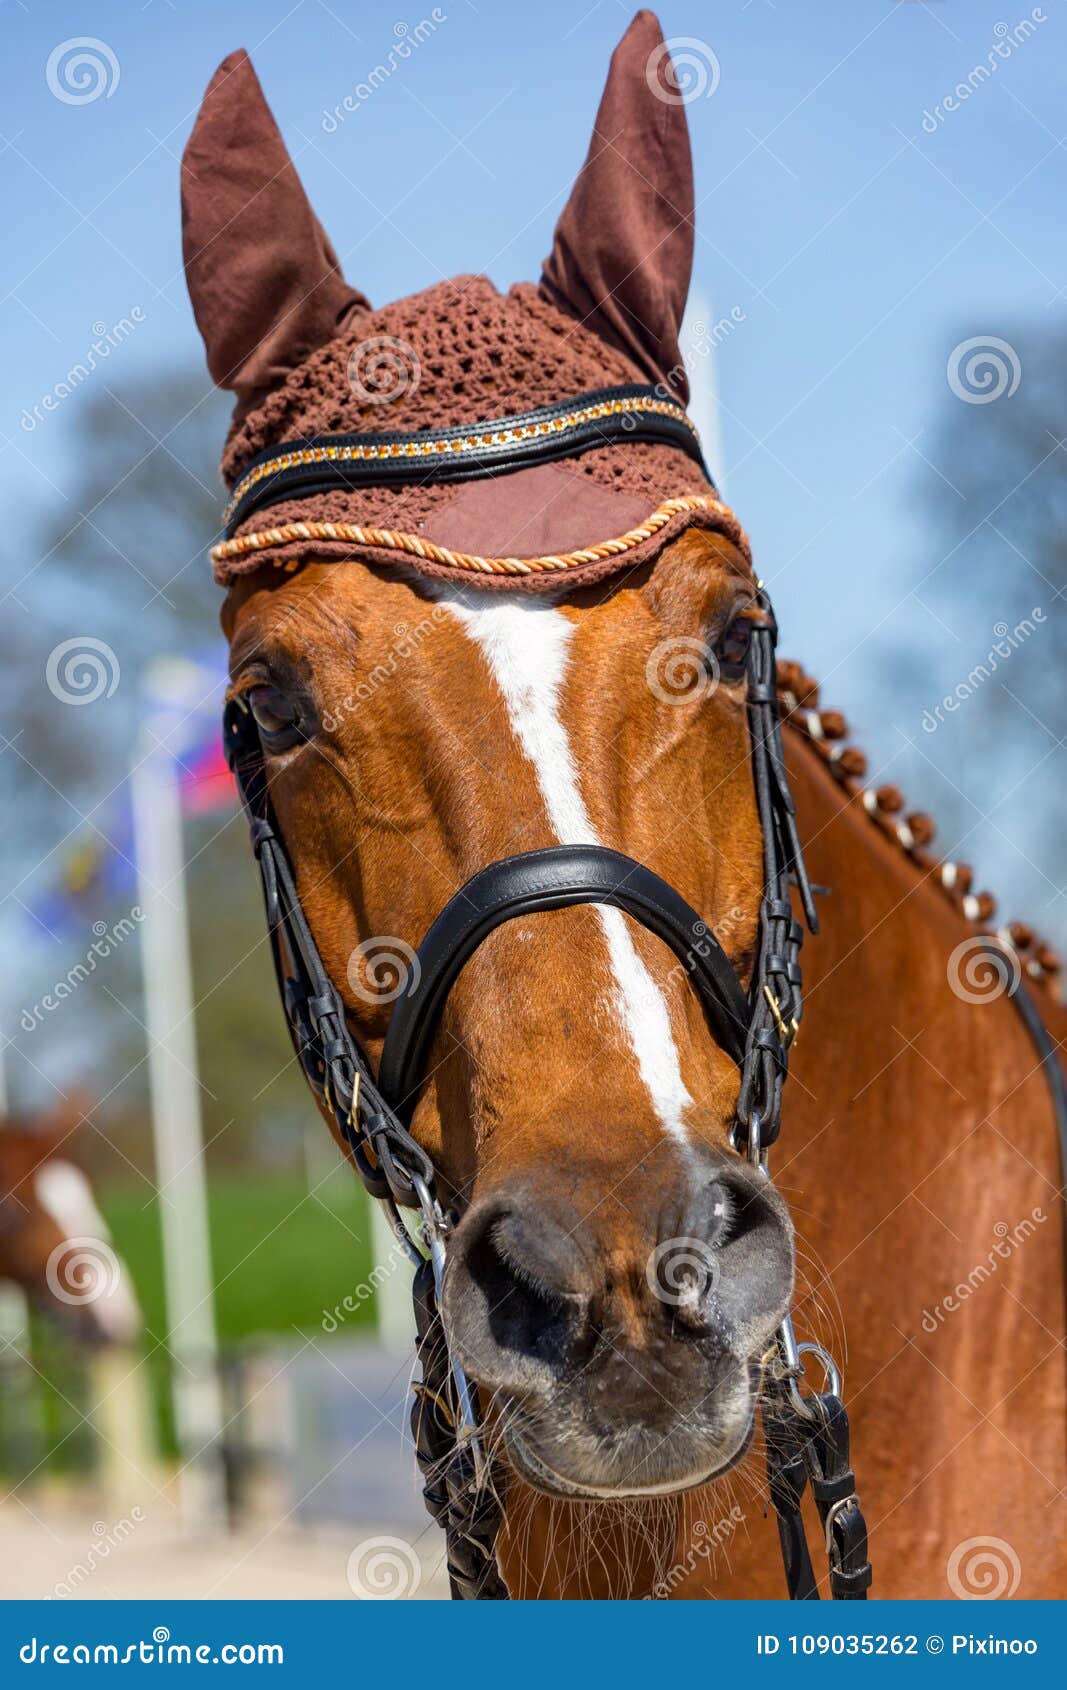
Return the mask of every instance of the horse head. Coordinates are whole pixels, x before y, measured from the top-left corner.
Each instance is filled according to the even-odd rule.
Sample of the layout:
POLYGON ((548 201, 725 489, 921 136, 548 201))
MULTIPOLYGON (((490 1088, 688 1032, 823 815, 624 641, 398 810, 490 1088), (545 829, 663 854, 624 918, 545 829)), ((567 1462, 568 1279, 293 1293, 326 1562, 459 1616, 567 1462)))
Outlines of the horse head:
MULTIPOLYGON (((750 645, 762 615, 745 537, 687 439, 679 335, 692 257, 693 188, 683 104, 663 74, 664 48, 655 19, 640 13, 615 54, 590 149, 540 281, 500 295, 485 277, 458 277, 378 312, 346 281, 300 185, 246 55, 232 55, 212 81, 185 156, 183 206, 187 275, 212 374, 239 397, 223 467, 235 497, 215 556, 231 650, 232 700, 256 730, 273 820, 294 869, 299 900, 351 1031, 377 1063, 395 1004, 418 986, 420 942, 443 905, 487 864, 553 846, 605 846, 648 868, 697 911, 742 982, 754 972, 764 885, 763 833, 752 771, 745 684, 750 645), (502 445, 529 440, 529 453, 492 475, 498 419, 517 419, 502 445), (486 473, 449 479, 439 461, 472 450, 486 473)), ((763 1356, 790 1303, 793 1231, 781 1198, 729 1140, 738 1102, 739 1063, 712 1034, 685 961, 621 908, 587 903, 527 913, 497 925, 467 959, 438 1018, 409 1128, 433 1161, 451 1222, 441 1304, 451 1348, 489 1398, 510 1465, 537 1489, 575 1497, 665 1494, 723 1473, 748 1446, 763 1356)))

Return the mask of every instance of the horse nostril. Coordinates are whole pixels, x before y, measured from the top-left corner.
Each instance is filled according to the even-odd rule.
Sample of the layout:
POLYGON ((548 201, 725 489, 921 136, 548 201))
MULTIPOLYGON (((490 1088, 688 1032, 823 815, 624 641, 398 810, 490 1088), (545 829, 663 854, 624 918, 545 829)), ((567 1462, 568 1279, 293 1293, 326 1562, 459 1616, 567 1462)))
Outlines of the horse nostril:
POLYGON ((729 1346, 781 1298, 783 1286, 791 1281, 792 1258, 791 1235, 769 1190, 744 1176, 723 1176, 707 1184, 687 1206, 672 1236, 663 1238, 650 1255, 645 1269, 648 1288, 669 1314, 672 1330, 680 1323, 701 1337, 714 1336, 729 1346))
POLYGON ((714 1249, 706 1239, 689 1233, 661 1241, 652 1252, 646 1266, 646 1281, 655 1298, 689 1323, 700 1323, 702 1309, 718 1284, 719 1266, 714 1249))
POLYGON ((742 1346, 752 1351, 764 1342, 788 1305, 793 1281, 794 1241, 792 1225, 781 1197, 768 1182, 738 1169, 711 1189, 713 1220, 718 1220, 717 1250, 718 1278, 712 1298, 717 1318, 742 1346), (727 1193, 726 1214, 715 1217, 719 1188, 727 1193))
POLYGON ((672 1236, 662 1237, 646 1263, 646 1279, 653 1296, 692 1326, 702 1326, 710 1299, 717 1288, 721 1274, 722 1254, 727 1244, 747 1225, 745 1206, 732 1185, 724 1180, 713 1180, 691 1201, 672 1236))
POLYGON ((475 1374, 486 1383, 519 1387, 549 1381, 571 1357, 584 1325, 587 1299, 581 1285, 581 1258, 564 1229, 532 1212, 494 1208, 481 1215, 474 1210, 454 1238, 445 1287, 446 1315, 458 1345, 475 1374))
POLYGON ((699 1183, 657 1200, 660 1242, 646 1246, 656 1211, 627 1216, 627 1231, 597 1231, 581 1213, 530 1193, 487 1196, 470 1209, 450 1239, 442 1311, 460 1360, 472 1377, 485 1387, 543 1400, 581 1375, 605 1371, 633 1348, 649 1356, 648 1366, 685 1370, 693 1343, 707 1356, 755 1353, 782 1315, 792 1278, 792 1239, 783 1206, 772 1191, 743 1170, 713 1165, 699 1183))
POLYGON ((467 1261, 475 1283, 485 1299, 489 1329, 499 1346, 544 1360, 558 1360, 559 1343, 565 1326, 563 1298, 543 1284, 510 1252, 504 1225, 488 1230, 467 1261))

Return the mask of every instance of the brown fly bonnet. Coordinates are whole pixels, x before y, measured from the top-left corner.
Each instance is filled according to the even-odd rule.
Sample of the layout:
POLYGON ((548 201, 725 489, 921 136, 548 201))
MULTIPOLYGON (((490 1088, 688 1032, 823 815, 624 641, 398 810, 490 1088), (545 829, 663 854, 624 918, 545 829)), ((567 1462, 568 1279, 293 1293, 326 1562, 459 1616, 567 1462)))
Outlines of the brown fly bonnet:
POLYGON ((307 200, 246 52, 227 57, 210 83, 182 167, 184 255, 190 291, 214 380, 239 396, 221 467, 231 496, 213 558, 220 585, 267 564, 290 571, 306 560, 356 557, 484 586, 541 590, 588 583, 652 559, 684 526, 697 525, 723 532, 747 553, 746 537, 716 493, 684 406, 689 393, 678 341, 692 263, 694 195, 685 109, 655 16, 640 12, 614 54, 587 158, 559 223, 540 284, 518 283, 502 296, 484 276, 456 277, 377 311, 342 278, 335 253, 307 200))

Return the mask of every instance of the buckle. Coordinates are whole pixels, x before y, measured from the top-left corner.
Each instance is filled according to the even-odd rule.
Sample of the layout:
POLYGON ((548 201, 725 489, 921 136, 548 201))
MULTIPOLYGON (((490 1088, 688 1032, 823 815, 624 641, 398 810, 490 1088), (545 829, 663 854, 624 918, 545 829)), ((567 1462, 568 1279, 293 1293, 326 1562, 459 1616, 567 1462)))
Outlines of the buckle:
POLYGON ((331 1066, 327 1063, 323 1083, 323 1098, 338 1124, 343 1126, 341 1119, 341 1108, 344 1107, 358 1137, 359 1133, 358 1113, 361 1083, 361 1075, 359 1070, 355 1068, 351 1098, 345 1107, 334 1093, 331 1078, 331 1066))
POLYGON ((763 986, 763 995, 771 1011, 780 1040, 784 1049, 788 1051, 795 1043, 799 1035, 799 1022, 797 1017, 793 1016, 788 1024, 784 1020, 780 1003, 769 984, 765 982, 763 986))
POLYGON ((857 1492, 853 1489, 850 1494, 835 1501, 828 1510, 825 1519, 825 1551, 828 1559, 832 1561, 834 1556, 834 1540, 833 1531, 835 1523, 840 1515, 849 1510, 860 1510, 860 1501, 857 1492))

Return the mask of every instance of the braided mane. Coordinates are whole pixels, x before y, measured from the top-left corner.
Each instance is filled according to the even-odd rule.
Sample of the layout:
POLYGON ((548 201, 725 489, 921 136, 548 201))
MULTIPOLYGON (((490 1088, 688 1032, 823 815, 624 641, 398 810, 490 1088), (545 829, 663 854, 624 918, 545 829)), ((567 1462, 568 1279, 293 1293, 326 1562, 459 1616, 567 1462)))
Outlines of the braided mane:
POLYGON ((844 744, 850 732, 841 711, 819 709, 819 685, 795 662, 780 660, 777 666, 780 717, 811 746, 837 782, 851 797, 859 800, 873 824, 924 872, 968 922, 991 934, 1018 958, 1025 976, 1052 992, 1063 969, 1057 953, 1027 924, 1018 921, 995 926, 997 907, 995 898, 987 891, 974 892, 974 871, 966 864, 940 859, 929 849, 937 832, 932 818, 921 812, 905 814, 905 798, 894 785, 864 786, 869 761, 862 749, 844 744))

